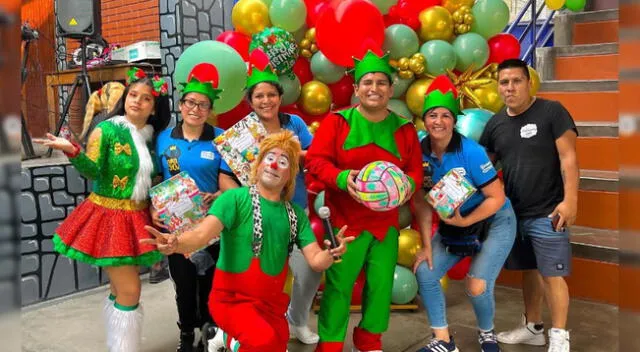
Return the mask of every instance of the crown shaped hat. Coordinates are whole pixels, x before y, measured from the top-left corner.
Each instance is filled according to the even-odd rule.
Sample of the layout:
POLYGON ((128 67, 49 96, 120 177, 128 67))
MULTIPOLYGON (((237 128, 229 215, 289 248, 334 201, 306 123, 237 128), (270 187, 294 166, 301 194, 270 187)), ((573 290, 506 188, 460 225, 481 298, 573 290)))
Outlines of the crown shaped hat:
POLYGON ((251 52, 249 57, 248 80, 247 78, 246 90, 262 82, 271 82, 279 85, 279 79, 274 71, 267 55, 261 49, 256 49, 251 52))
POLYGON ((200 63, 193 67, 187 78, 187 83, 179 83, 183 86, 182 93, 184 96, 188 93, 195 92, 203 94, 209 98, 212 103, 220 97, 220 93, 224 90, 218 88, 219 81, 218 70, 213 64, 207 63, 200 63))
POLYGON ((434 108, 441 107, 445 108, 451 111, 455 118, 457 116, 462 114, 460 107, 460 101, 456 87, 446 75, 440 75, 434 79, 427 89, 422 112, 423 116, 428 111, 434 108))

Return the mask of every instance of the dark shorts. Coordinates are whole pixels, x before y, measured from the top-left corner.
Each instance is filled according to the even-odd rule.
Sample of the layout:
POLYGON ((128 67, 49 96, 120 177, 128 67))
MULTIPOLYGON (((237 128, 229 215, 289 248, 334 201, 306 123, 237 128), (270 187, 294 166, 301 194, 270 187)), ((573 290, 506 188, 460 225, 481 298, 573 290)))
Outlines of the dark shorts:
POLYGON ((505 268, 509 270, 532 270, 536 269, 545 277, 569 276, 571 269, 571 247, 568 230, 557 232, 553 230, 551 218, 545 217, 540 218, 519 218, 517 235, 510 254, 505 263, 505 268))

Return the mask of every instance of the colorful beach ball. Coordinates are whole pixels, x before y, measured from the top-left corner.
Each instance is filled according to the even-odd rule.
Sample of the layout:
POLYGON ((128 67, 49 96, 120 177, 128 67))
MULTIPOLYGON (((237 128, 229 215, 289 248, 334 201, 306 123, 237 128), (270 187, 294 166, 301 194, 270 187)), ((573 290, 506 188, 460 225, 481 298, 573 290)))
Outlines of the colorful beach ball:
POLYGON ((387 211, 402 205, 409 194, 411 186, 404 172, 398 167, 392 163, 384 161, 375 161, 367 165, 361 170, 356 179, 356 192, 362 204, 368 208, 375 211, 387 211))

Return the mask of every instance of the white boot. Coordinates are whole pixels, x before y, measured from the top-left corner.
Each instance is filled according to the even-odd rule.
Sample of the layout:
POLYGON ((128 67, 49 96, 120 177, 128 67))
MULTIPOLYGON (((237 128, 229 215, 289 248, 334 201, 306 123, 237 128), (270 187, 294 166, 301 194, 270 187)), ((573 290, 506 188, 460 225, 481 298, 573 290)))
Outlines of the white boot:
POLYGON ((108 324, 107 346, 110 352, 137 352, 140 350, 142 331, 143 311, 141 305, 132 310, 123 310, 115 305, 108 324))
POLYGON ((105 297, 105 298, 103 302, 103 311, 102 309, 103 317, 103 321, 105 329, 106 335, 107 347, 109 347, 110 338, 109 335, 110 335, 109 322, 113 313, 114 307, 114 300, 111 299, 110 296, 105 297))

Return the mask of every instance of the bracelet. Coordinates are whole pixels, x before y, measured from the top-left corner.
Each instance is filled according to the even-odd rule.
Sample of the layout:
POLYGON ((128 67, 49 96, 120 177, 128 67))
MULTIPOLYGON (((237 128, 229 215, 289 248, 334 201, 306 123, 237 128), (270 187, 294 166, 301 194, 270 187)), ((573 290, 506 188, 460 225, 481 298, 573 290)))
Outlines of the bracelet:
POLYGON ((63 153, 69 158, 74 158, 78 156, 80 154, 81 148, 79 144, 75 142, 71 142, 74 148, 74 151, 70 153, 66 152, 63 153))

